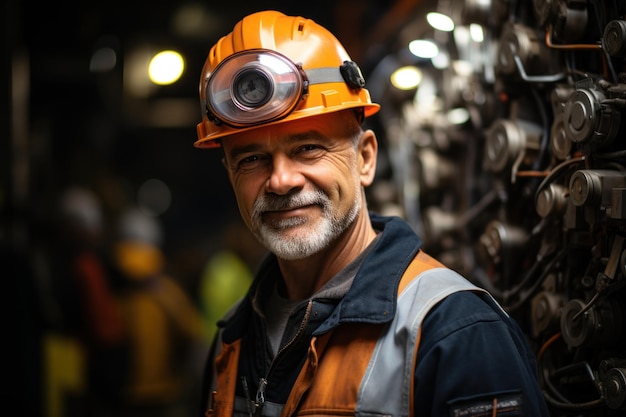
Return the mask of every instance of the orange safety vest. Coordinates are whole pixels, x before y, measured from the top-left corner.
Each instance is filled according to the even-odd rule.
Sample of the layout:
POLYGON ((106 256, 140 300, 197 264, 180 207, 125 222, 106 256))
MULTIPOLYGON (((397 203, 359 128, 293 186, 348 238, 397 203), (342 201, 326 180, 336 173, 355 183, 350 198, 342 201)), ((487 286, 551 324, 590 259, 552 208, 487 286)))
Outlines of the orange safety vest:
MULTIPOLYGON (((449 294, 460 290, 484 291, 420 250, 402 276, 398 290, 398 310, 392 323, 378 324, 348 323, 320 336, 311 338, 308 356, 291 391, 286 404, 277 410, 265 411, 261 414, 279 417, 302 416, 392 415, 409 417, 413 415, 413 375, 419 342, 421 322, 431 308, 449 294)), ((235 392, 237 380, 237 367, 241 341, 237 340, 231 344, 222 344, 221 351, 215 358, 215 371, 217 375, 216 389, 212 390, 205 416, 214 417, 249 416, 245 407, 236 406, 235 392)))

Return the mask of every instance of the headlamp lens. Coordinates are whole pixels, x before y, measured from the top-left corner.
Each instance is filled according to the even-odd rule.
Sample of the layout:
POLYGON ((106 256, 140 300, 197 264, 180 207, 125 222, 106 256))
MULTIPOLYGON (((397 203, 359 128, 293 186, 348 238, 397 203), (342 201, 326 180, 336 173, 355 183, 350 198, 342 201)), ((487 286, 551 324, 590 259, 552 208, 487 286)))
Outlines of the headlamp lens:
POLYGON ((267 103, 273 93, 273 85, 271 80, 266 73, 257 69, 247 68, 239 72, 235 77, 233 83, 233 97, 235 104, 241 103, 241 109, 253 108, 261 106, 267 103))
POLYGON ((208 80, 206 93, 208 111, 219 120, 231 126, 240 127, 269 122, 286 116, 293 110, 302 96, 305 84, 302 73, 294 63, 284 56, 272 51, 259 50, 249 51, 231 56, 218 65, 208 80))

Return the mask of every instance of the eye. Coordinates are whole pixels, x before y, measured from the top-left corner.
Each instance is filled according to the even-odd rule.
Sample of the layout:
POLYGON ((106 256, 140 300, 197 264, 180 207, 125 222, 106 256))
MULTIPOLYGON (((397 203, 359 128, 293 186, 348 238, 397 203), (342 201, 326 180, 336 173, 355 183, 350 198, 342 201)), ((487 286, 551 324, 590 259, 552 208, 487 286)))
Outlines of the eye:
POLYGON ((235 166, 238 171, 244 172, 253 170, 257 169, 267 162, 268 158, 260 154, 249 154, 251 155, 243 156, 236 161, 235 166))
POLYGON ((321 146, 314 144, 307 144, 303 146, 302 145, 302 150, 305 151, 310 151, 321 148, 319 147, 321 146))
POLYGON ((308 143, 298 147, 296 153, 303 157, 310 158, 317 157, 322 154, 325 150, 325 148, 318 144, 308 143))
POLYGON ((244 158, 243 158, 239 161, 239 165, 243 165, 255 162, 259 160, 259 156, 257 155, 251 155, 244 158))

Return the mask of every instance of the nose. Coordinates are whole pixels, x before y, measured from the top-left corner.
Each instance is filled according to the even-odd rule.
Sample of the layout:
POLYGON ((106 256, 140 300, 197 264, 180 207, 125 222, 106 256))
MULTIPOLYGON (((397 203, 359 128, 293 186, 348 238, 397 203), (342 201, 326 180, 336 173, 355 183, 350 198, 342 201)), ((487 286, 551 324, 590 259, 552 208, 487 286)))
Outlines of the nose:
POLYGON ((296 162, 284 155, 278 155, 273 158, 272 163, 272 167, 269 178, 266 183, 266 192, 280 195, 284 195, 289 193, 304 186, 305 178, 301 171, 300 171, 296 162))

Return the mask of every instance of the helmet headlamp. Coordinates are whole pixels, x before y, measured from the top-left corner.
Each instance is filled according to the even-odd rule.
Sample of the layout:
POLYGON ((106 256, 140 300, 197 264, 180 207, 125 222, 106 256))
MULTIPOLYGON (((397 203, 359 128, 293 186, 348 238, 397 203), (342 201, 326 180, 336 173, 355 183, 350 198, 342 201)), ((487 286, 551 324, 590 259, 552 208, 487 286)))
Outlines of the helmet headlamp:
POLYGON ((246 51, 235 54, 222 61, 209 76, 206 85, 206 109, 209 120, 218 125, 224 123, 233 127, 243 127, 266 123, 286 117, 296 108, 299 101, 307 95, 309 85, 323 83, 346 82, 342 68, 320 68, 304 71, 302 67, 280 53, 270 50, 260 49, 246 51))

